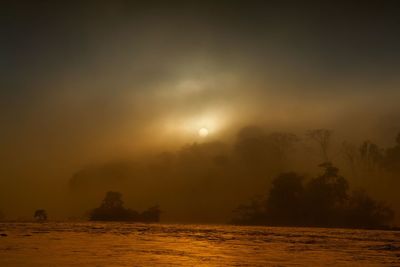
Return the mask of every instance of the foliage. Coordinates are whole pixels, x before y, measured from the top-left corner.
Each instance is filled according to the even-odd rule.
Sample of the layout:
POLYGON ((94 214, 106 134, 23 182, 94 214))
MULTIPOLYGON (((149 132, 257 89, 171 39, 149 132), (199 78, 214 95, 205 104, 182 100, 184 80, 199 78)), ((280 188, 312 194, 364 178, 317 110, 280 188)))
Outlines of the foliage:
POLYGON ((267 197, 265 202, 260 201, 254 202, 247 206, 243 206, 235 211, 239 214, 232 223, 243 224, 274 225, 309 226, 334 227, 384 228, 393 219, 394 215, 393 211, 385 204, 374 200, 362 191, 355 191, 350 194, 348 192, 349 187, 345 178, 339 175, 339 170, 330 163, 327 162, 320 165, 324 170, 322 174, 312 179, 305 183, 303 177, 293 172, 283 173, 273 180, 271 189, 267 197))
POLYGON ((136 210, 126 209, 123 205, 122 194, 118 192, 108 191, 106 195, 102 202, 101 206, 91 211, 90 216, 90 220, 97 221, 126 221, 149 222, 158 222, 160 218, 160 214, 161 212, 158 206, 154 206, 143 212, 139 214, 136 210))

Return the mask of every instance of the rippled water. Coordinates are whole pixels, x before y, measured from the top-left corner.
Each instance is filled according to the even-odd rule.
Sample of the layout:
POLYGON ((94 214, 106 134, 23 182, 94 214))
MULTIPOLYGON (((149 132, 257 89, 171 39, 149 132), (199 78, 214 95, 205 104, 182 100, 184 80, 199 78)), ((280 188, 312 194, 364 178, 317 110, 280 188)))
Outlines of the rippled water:
POLYGON ((0 266, 173 266, 285 266, 292 265, 315 266, 382 266, 400 266, 400 232, 386 231, 310 228, 250 227, 231 226, 140 224, 118 223, 94 223, 0 223, 0 266))

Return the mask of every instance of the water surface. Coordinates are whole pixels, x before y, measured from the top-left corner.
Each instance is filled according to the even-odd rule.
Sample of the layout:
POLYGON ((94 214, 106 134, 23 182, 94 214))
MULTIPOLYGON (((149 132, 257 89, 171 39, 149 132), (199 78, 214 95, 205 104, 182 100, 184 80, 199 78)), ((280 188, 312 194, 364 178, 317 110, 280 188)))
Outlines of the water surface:
POLYGON ((147 224, 113 223, 0 223, 0 266, 400 266, 400 232, 390 231, 308 228, 254 227, 228 226, 147 224))

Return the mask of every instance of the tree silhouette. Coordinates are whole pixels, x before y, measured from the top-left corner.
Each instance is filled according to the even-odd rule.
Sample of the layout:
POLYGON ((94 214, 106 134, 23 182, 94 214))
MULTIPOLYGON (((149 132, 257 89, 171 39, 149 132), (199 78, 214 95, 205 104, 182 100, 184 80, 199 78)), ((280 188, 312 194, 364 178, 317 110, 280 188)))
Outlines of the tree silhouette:
POLYGON ((383 203, 375 201, 362 190, 358 190, 353 192, 348 204, 348 207, 346 216, 347 222, 349 226, 359 228, 364 226, 368 226, 372 228, 384 227, 387 224, 394 218, 394 212, 388 206, 383 203))
POLYGON ((146 222, 158 222, 160 219, 160 215, 161 211, 158 205, 151 207, 140 214, 141 221, 146 222))
POLYGON ((38 221, 46 221, 47 219, 47 212, 43 209, 39 209, 37 210, 36 210, 34 214, 34 218, 38 221))
POLYGON ((339 215, 340 218, 340 208, 347 199, 348 184, 345 178, 338 174, 339 169, 335 167, 329 162, 318 165, 324 169, 324 174, 310 180, 306 185, 306 189, 307 193, 305 201, 308 223, 314 225, 321 225, 327 226, 331 224, 337 224, 336 220, 339 215))
POLYGON ((367 172, 373 172, 377 170, 377 169, 380 165, 383 159, 383 151, 375 144, 370 141, 365 141, 360 147, 360 152, 361 160, 366 168, 367 172))
POLYGON ((304 184, 304 178, 293 172, 281 174, 273 180, 271 188, 267 197, 253 202, 249 205, 240 206, 236 211, 237 216, 233 219, 233 223, 241 224, 311 226, 332 227, 382 228, 387 226, 394 217, 394 214, 390 207, 383 203, 374 200, 362 191, 356 191, 351 194, 348 193, 348 184, 345 178, 339 175, 339 170, 329 162, 318 165, 323 168, 323 173, 304 184))
POLYGON ((119 209, 123 208, 122 194, 118 192, 116 192, 108 191, 102 203, 101 208, 108 209, 119 209))
POLYGON ((126 221, 149 222, 158 222, 160 218, 160 210, 158 206, 154 206, 140 214, 136 210, 126 209, 123 205, 122 194, 118 192, 109 191, 104 198, 101 205, 97 208, 91 211, 90 216, 90 220, 99 221, 126 221))
POLYGON ((136 220, 138 216, 137 212, 132 210, 126 209, 124 208, 122 198, 122 194, 118 192, 109 191, 104 198, 100 207, 93 210, 90 215, 90 220, 112 221, 136 220))
POLYGON ((328 153, 330 148, 331 138, 333 133, 331 130, 323 129, 315 129, 307 132, 307 136, 313 140, 316 141, 319 146, 321 150, 322 156, 324 161, 329 161, 329 157, 328 153))
POLYGON ((357 167, 357 163, 359 159, 359 154, 356 146, 346 141, 342 143, 342 153, 343 153, 345 158, 349 164, 350 168, 352 172, 353 176, 358 177, 357 167))
POLYGON ((396 138, 396 142, 395 146, 386 150, 385 156, 383 160, 383 165, 385 169, 391 172, 396 174, 400 173, 400 133, 399 133, 396 138))
POLYGON ((271 189, 268 196, 266 206, 266 211, 267 211, 269 220, 274 224, 288 224, 289 222, 296 223, 302 223, 296 220, 302 217, 303 211, 304 187, 302 182, 304 178, 293 172, 279 174, 277 178, 273 180, 271 189))

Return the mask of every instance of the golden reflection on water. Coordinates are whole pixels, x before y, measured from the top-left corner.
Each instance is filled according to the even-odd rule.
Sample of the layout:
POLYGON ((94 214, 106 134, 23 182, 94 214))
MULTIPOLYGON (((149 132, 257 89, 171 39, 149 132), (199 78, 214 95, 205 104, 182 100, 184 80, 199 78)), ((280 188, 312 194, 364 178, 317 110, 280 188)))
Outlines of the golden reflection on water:
POLYGON ((400 232, 335 229, 221 226, 142 224, 114 223, 1 223, 0 230, 5 236, 0 237, 0 266, 163 266, 264 266, 268 265, 339 266, 363 266, 400 265, 400 232))

